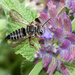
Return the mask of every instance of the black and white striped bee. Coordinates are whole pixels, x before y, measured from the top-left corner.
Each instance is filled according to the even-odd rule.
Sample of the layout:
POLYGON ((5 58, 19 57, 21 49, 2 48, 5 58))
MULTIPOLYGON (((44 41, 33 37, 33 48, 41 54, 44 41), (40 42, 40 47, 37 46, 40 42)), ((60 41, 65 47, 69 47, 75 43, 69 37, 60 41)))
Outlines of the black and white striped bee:
POLYGON ((24 24, 28 26, 25 28, 23 27, 19 29, 14 31, 8 35, 5 39, 9 39, 16 40, 22 38, 26 38, 24 39, 29 38, 29 41, 30 45, 34 46, 33 45, 32 43, 31 45, 31 37, 38 37, 38 35, 43 35, 44 34, 44 30, 43 27, 50 19, 47 20, 43 25, 39 25, 39 23, 41 23, 39 19, 37 18, 34 20, 38 22, 36 23, 38 24, 30 23, 26 20, 16 11, 12 9, 9 11, 9 13, 11 20, 19 22, 24 24), (16 15, 17 15, 17 16, 16 17, 16 15), (20 18, 22 19, 19 19, 20 18), (25 22, 24 23, 24 21, 25 21, 25 22))

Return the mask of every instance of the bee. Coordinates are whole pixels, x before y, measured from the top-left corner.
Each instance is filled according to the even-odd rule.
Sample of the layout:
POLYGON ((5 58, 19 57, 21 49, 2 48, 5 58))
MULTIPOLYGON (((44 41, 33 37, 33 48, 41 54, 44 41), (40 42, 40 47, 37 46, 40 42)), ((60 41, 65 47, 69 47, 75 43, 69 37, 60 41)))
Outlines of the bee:
POLYGON ((31 46, 35 46, 32 44, 31 43, 31 37, 38 37, 39 34, 39 36, 44 34, 44 30, 43 27, 51 18, 46 21, 43 25, 39 25, 39 23, 41 23, 39 19, 37 18, 34 20, 38 23, 36 24, 32 23, 34 22, 30 23, 24 18, 15 10, 11 9, 9 12, 10 17, 12 21, 14 21, 22 23, 26 25, 27 25, 26 28, 23 27, 19 29, 14 31, 8 35, 5 39, 10 39, 15 40, 23 38, 27 39, 25 38, 29 38, 29 42, 31 46), (17 15, 17 16, 16 17, 16 15, 17 15))

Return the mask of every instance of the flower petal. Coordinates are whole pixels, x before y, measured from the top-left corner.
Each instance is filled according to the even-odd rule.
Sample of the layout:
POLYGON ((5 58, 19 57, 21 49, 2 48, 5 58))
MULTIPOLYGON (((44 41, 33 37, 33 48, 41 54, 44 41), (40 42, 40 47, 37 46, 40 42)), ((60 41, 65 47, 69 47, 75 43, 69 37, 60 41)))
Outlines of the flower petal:
MULTIPOLYGON (((49 19, 51 18, 47 15, 47 14, 42 11, 39 11, 40 15, 39 19, 41 20, 42 24, 43 24, 49 19)), ((51 21, 50 19, 46 24, 46 25, 43 26, 47 29, 47 26, 49 26, 51 21)))
POLYGON ((44 38, 40 38, 38 42, 42 45, 43 44, 44 44, 45 39, 44 38))
POLYGON ((48 53, 44 55, 42 59, 43 68, 44 67, 45 67, 51 62, 52 58, 53 57, 49 55, 51 54, 49 54, 48 53))
POLYGON ((68 9, 72 9, 73 10, 69 13, 73 13, 75 10, 75 0, 66 0, 66 2, 65 2, 68 9))
POLYGON ((57 27, 60 28, 64 27, 63 26, 61 16, 57 17, 56 18, 55 20, 57 21, 55 22, 57 27))
POLYGON ((65 35, 66 33, 66 38, 71 41, 71 43, 75 44, 75 34, 74 33, 66 32, 65 35))
POLYGON ((55 70, 57 66, 57 61, 58 63, 57 58, 55 58, 53 57, 51 62, 48 67, 47 73, 50 75, 52 75, 55 70))
POLYGON ((42 11, 39 11, 40 15, 39 19, 40 17, 42 20, 42 22, 46 22, 44 21, 48 20, 48 15, 42 11))
POLYGON ((59 12, 64 5, 65 5, 65 1, 64 0, 60 0, 59 3, 59 5, 57 9, 58 9, 59 12))
POLYGON ((75 58, 75 45, 71 45, 70 50, 70 57, 69 60, 71 64, 75 58))
POLYGON ((70 54, 68 50, 62 50, 60 53, 61 58, 65 59, 64 63, 65 62, 66 62, 67 59, 68 61, 70 54))
POLYGON ((62 40, 64 37, 64 33, 62 29, 58 28, 53 28, 53 30, 54 36, 56 40, 62 40))
POLYGON ((64 23, 63 30, 67 32, 72 32, 72 26, 71 21, 68 15, 66 15, 66 17, 64 19, 64 23))
POLYGON ((75 13, 75 0, 73 0, 71 8, 73 13, 74 11, 75 13))
POLYGON ((34 54, 34 58, 40 58, 41 56, 39 52, 37 52, 34 54))
POLYGON ((43 37, 47 39, 54 37, 53 36, 53 34, 46 30, 45 29, 45 33, 40 37, 43 37))
POLYGON ((70 75, 70 73, 64 64, 60 61, 59 61, 58 65, 57 70, 63 73, 63 75, 70 75))
POLYGON ((60 48, 65 49, 69 49, 69 48, 71 44, 69 40, 66 39, 59 42, 59 44, 60 48))
POLYGON ((44 47, 39 49, 41 50, 39 51, 41 55, 44 55, 46 52, 47 49, 48 48, 44 47))
POLYGON ((55 4, 54 6, 52 1, 47 4, 49 13, 51 18, 54 19, 55 18, 57 13, 56 6, 55 4))
POLYGON ((53 49, 53 51, 56 55, 57 54, 62 50, 58 47, 57 47, 53 49))
POLYGON ((67 7, 70 8, 72 5, 72 0, 66 0, 65 2, 67 7))

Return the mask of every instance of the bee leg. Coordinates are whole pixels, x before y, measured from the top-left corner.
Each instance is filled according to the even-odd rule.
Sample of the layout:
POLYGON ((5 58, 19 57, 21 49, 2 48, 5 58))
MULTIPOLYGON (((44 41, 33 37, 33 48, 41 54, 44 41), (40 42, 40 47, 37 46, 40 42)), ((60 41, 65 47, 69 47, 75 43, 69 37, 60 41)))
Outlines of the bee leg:
POLYGON ((40 38, 40 36, 36 35, 34 35, 38 38, 40 38))
POLYGON ((32 22, 28 25, 32 25, 33 21, 32 22))
POLYGON ((31 46, 34 46, 38 51, 38 48, 33 44, 31 44, 31 37, 29 37, 29 42, 31 46))
POLYGON ((29 42, 31 46, 34 46, 34 44, 31 44, 31 37, 29 37, 29 42))

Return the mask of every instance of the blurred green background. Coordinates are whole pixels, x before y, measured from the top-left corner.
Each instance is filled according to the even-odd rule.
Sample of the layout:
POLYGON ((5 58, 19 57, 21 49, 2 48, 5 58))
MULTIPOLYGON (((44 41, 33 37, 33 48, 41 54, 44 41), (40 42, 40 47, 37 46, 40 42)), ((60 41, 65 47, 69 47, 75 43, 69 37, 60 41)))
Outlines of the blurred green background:
MULTIPOLYGON (((22 60, 23 62, 23 57, 20 55, 16 55, 14 51, 10 48, 6 40, 2 40, 5 38, 6 30, 5 30, 7 26, 7 21, 4 11, 0 5, 0 75, 21 75, 21 67, 20 69, 21 65, 22 60)), ((21 2, 23 2, 23 0, 18 0, 21 2)))

